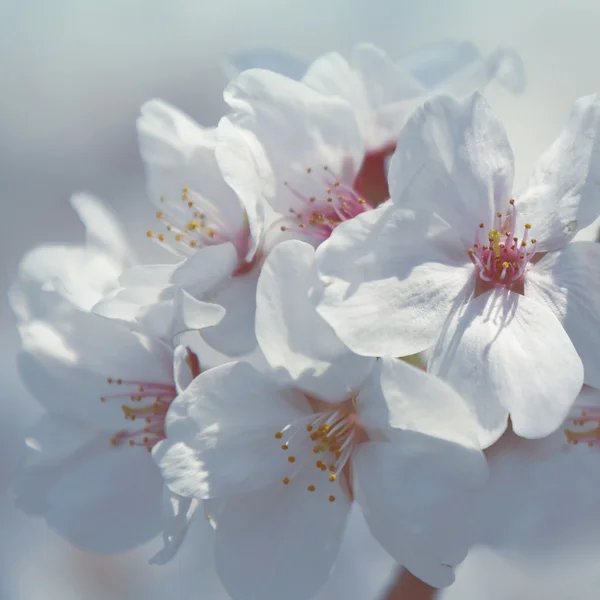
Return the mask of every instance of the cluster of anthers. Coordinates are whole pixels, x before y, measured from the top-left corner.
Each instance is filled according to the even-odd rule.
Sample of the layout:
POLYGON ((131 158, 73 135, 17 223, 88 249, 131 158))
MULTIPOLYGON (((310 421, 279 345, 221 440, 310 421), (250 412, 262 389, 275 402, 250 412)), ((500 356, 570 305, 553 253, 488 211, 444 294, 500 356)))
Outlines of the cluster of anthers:
POLYGON ((475 242, 468 252, 470 258, 477 269, 480 279, 487 283, 509 287, 520 281, 524 274, 527 265, 536 252, 536 240, 527 241, 531 225, 525 224, 522 238, 515 237, 515 231, 517 216, 515 202, 512 198, 509 203, 511 207, 511 214, 504 216, 500 211, 496 215, 495 226, 488 231, 487 244, 481 242, 479 230, 484 229, 485 225, 481 223, 475 235, 475 242))
MULTIPOLYGON (((312 453, 319 457, 315 463, 315 467, 321 475, 326 475, 324 482, 335 483, 341 475, 355 446, 358 441, 359 429, 354 411, 343 406, 335 411, 316 413, 305 419, 290 425, 275 433, 274 438, 279 441, 281 450, 289 454, 287 458, 288 463, 292 464, 296 463, 296 456, 292 453, 294 448, 307 450, 306 443, 312 448, 312 453)), ((286 476, 282 480, 283 485, 289 485, 292 479, 286 476)), ((316 491, 316 485, 311 484, 306 487, 308 492, 316 491)), ((328 500, 333 503, 336 499, 335 495, 329 495, 328 500)))
POLYGON ((167 411, 170 405, 176 396, 176 390, 173 385, 125 380, 108 377, 106 382, 128 388, 122 392, 99 398, 103 402, 128 400, 131 404, 122 404, 121 408, 125 419, 133 422, 142 420, 143 426, 133 429, 129 428, 118 432, 111 437, 110 442, 113 446, 118 446, 124 443, 134 446, 145 447, 149 453, 157 442, 165 438, 164 424, 167 411))
POLYGON ((600 406, 588 406, 581 409, 581 414, 572 419, 573 425, 582 429, 576 431, 567 428, 563 431, 569 444, 576 445, 580 443, 586 443, 590 448, 600 443, 600 406))
MULTIPOLYGON (((339 178, 333 175, 326 165, 323 170, 322 182, 325 186, 323 197, 306 196, 285 181, 285 185, 295 197, 301 201, 302 205, 301 209, 290 208, 289 211, 292 215, 290 224, 281 225, 281 230, 311 236, 320 242, 326 240, 339 224, 373 208, 351 187, 342 183, 339 178)), ((313 168, 306 168, 306 174, 314 176, 313 168)))
POLYGON ((176 202, 166 196, 162 196, 160 200, 164 206, 164 210, 158 210, 155 217, 165 225, 166 233, 158 233, 153 230, 147 230, 147 237, 162 243, 171 244, 175 242, 178 250, 182 250, 188 254, 200 248, 230 242, 235 246, 241 259, 245 256, 249 249, 250 235, 248 224, 245 222, 241 231, 234 230, 225 217, 217 207, 186 186, 181 190, 181 202, 176 202))

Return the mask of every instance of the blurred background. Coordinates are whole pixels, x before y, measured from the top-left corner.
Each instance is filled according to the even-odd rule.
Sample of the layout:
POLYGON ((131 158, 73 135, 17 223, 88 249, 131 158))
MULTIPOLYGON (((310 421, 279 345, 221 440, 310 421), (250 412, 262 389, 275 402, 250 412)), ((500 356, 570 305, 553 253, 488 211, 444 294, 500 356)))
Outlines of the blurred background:
MULTIPOLYGON (((33 244, 83 242, 83 229, 68 203, 71 192, 86 190, 107 201, 124 220, 132 247, 148 258, 159 251, 144 236, 154 213, 145 197, 143 172, 137 149, 135 122, 141 103, 156 96, 172 102, 205 125, 215 124, 224 111, 222 59, 235 52, 257 47, 282 49, 308 61, 331 49, 347 54, 357 42, 372 41, 396 58, 425 44, 449 40, 473 42, 485 55, 500 45, 514 47, 524 61, 527 83, 524 94, 515 96, 493 83, 487 90, 488 99, 506 127, 517 158, 517 182, 522 181, 536 158, 559 132, 576 97, 600 90, 600 71, 595 58, 600 55, 600 4, 595 0, 420 0, 306 0, 297 3, 280 0, 168 0, 0 0, 0 199, 2 210, 0 279, 2 283, 0 367, 0 600, 150 600, 168 597, 176 600, 225 598, 211 564, 211 528, 198 519, 178 558, 165 568, 146 566, 154 547, 110 558, 86 555, 70 547, 38 520, 27 518, 14 510, 8 482, 24 455, 23 432, 41 410, 19 383, 14 366, 20 341, 5 296, 21 257, 33 244)), ((600 515, 588 492, 594 488, 593 470, 578 471, 574 460, 549 465, 535 495, 522 491, 532 472, 517 472, 524 461, 516 459, 498 475, 510 502, 491 503, 490 517, 499 532, 518 515, 513 538, 490 533, 459 570, 456 584, 442 596, 447 600, 551 598, 566 600, 580 596, 597 597, 600 545, 592 542, 577 546, 568 532, 586 530, 600 515), (550 520, 561 520, 561 538, 543 537, 550 522, 528 517, 542 512, 558 482, 565 494, 550 520), (550 543, 556 551, 552 558, 536 559, 537 549, 550 543), (583 518, 576 500, 589 494, 583 518)), ((369 535, 359 515, 355 515, 330 582, 322 592, 321 599, 370 600, 378 597, 387 584, 394 565, 369 535)))

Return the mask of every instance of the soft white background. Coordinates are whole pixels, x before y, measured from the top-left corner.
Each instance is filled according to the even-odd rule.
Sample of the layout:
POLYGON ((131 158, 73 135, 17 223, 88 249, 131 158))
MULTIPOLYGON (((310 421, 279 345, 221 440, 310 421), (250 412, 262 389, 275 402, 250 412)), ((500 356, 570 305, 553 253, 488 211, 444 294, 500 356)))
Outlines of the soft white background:
MULTIPOLYGON (((374 41, 395 57, 425 43, 451 39, 474 41, 485 53, 502 44, 516 47, 526 66, 527 90, 516 98, 491 85, 488 98, 504 121, 517 156, 517 179, 522 180, 536 157, 558 133, 574 98, 600 89, 599 41, 600 4, 595 0, 337 0, 220 0, 0 0, 0 279, 3 292, 13 279, 19 258, 33 244, 82 240, 82 229, 67 205, 71 191, 88 190, 107 200, 124 218, 132 245, 141 252, 157 252, 144 237, 153 213, 145 201, 142 169, 137 153, 134 123, 140 103, 156 95, 177 104, 205 125, 215 124, 224 109, 221 94, 224 80, 218 61, 231 51, 260 46, 281 48, 308 59, 332 48, 346 53, 357 41, 374 41)), ((21 457, 23 429, 39 411, 16 377, 13 361, 19 341, 3 294, 0 309, 0 600, 126 600, 168 597, 175 600, 224 598, 211 570, 210 531, 199 522, 178 562, 162 570, 143 566, 152 549, 143 549, 139 554, 108 558, 89 557, 68 547, 40 521, 27 519, 14 511, 5 488, 21 457)), ((522 560, 497 555, 484 548, 474 552, 460 572, 456 586, 446 594, 446 600, 544 598, 566 600, 581 596, 595 597, 599 575, 591 548, 581 555, 566 547, 558 560, 525 569, 522 560)), ((333 579, 323 594, 323 599, 372 600, 383 585, 391 565, 357 521, 350 532, 333 579)), ((566 500, 563 513, 567 516, 571 508, 566 500)))

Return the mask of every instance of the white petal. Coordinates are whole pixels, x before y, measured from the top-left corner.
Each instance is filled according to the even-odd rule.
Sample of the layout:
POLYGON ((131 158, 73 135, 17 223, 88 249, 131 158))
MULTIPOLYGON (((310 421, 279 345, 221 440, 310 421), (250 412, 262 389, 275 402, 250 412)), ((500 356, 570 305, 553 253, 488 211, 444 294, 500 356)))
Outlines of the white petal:
POLYGON ((137 262, 126 236, 124 229, 117 216, 107 205, 90 194, 79 193, 72 196, 70 200, 71 205, 76 212, 86 228, 86 242, 88 246, 95 247, 122 264, 132 264, 137 262))
MULTIPOLYGON (((137 546, 151 539, 160 531, 162 518, 161 493, 163 485, 161 475, 145 449, 126 446, 113 447, 103 432, 80 446, 71 455, 56 456, 56 461, 44 460, 25 466, 19 474, 15 483, 18 505, 28 511, 43 515, 50 526, 77 546, 88 551, 106 553, 121 552, 137 546)), ((71 436, 72 426, 68 422, 61 435, 71 436)), ((53 433, 57 434, 59 429, 54 421, 53 433)))
POLYGON ((247 261, 251 261, 259 249, 263 234, 265 217, 264 208, 265 196, 272 196, 274 192, 274 183, 271 170, 263 148, 252 132, 239 128, 232 124, 228 117, 223 117, 220 122, 216 131, 217 141, 215 152, 216 159, 224 179, 237 195, 244 207, 251 234, 252 244, 245 257, 247 261))
POLYGON ((163 541, 163 548, 151 558, 150 563, 155 564, 163 565, 169 562, 176 554, 184 540, 190 523, 195 514, 199 504, 198 500, 191 498, 185 498, 169 491, 165 486, 163 493, 164 528, 162 533, 163 541))
POLYGON ((322 178, 324 166, 344 183, 351 185, 363 158, 363 146, 352 109, 343 99, 318 93, 302 83, 268 71, 254 69, 243 73, 225 89, 225 99, 236 112, 235 117, 231 117, 232 123, 253 133, 263 146, 278 184, 269 199, 276 211, 287 215, 290 207, 305 207, 289 189, 294 189, 306 196, 326 200, 326 184, 322 178), (307 173, 307 168, 313 169, 311 173, 307 173))
POLYGON ((257 347, 255 332, 256 297, 256 288, 260 270, 256 268, 248 273, 232 276, 203 296, 205 300, 225 308, 226 312, 224 317, 216 326, 202 330, 202 337, 214 349, 230 357, 242 356, 251 352, 257 347))
POLYGON ((585 371, 585 383, 600 389, 600 370, 599 366, 600 344, 600 244, 592 242, 575 242, 569 244, 562 250, 548 253, 538 262, 531 267, 527 275, 525 292, 527 296, 551 309, 561 322, 577 351, 583 363, 585 371))
POLYGON ((289 424, 306 415, 309 410, 300 392, 285 388, 245 363, 237 362, 210 369, 197 377, 171 405, 166 420, 167 439, 155 447, 154 455, 170 488, 176 493, 201 499, 260 488, 287 475, 290 468, 286 453, 280 449, 281 442, 274 435, 289 424))
POLYGON ((600 201, 598 197, 600 182, 600 101, 594 95, 580 98, 573 107, 567 124, 559 136, 537 162, 525 188, 516 198, 520 222, 532 224, 532 234, 537 240, 537 251, 545 251, 560 248, 574 236, 578 230, 592 223, 600 214, 600 201))
POLYGON ((371 531, 382 546, 401 564, 427 583, 436 587, 449 585, 453 579, 451 567, 460 563, 466 556, 472 540, 472 526, 473 504, 476 494, 486 481, 487 471, 485 460, 481 452, 415 432, 403 432, 396 443, 367 443, 360 446, 354 454, 353 461, 357 486, 357 498, 363 509, 371 531))
POLYGON ((461 101, 447 96, 436 96, 415 111, 400 134, 395 152, 391 160, 388 181, 392 200, 400 205, 416 209, 431 210, 448 222, 468 247, 472 246, 477 227, 483 222, 488 229, 493 226, 492 218, 496 212, 508 209, 514 174, 514 157, 503 127, 480 94, 476 93, 461 101))
MULTIPOLYGON (((186 186, 202 197, 204 201, 213 206, 218 213, 226 216, 230 230, 240 230, 244 224, 243 208, 235 194, 222 177, 215 156, 216 139, 214 129, 205 129, 177 109, 160 100, 151 100, 142 106, 137 124, 140 152, 146 168, 149 196, 156 205, 161 207, 161 197, 168 199, 171 207, 181 203, 182 188, 186 186)), ((182 206, 182 211, 187 208, 182 206)))
POLYGON ((67 302, 83 310, 89 310, 104 295, 117 287, 117 280, 122 270, 122 265, 104 252, 99 249, 64 246, 39 246, 27 253, 19 265, 18 278, 9 291, 10 304, 17 317, 22 320, 45 318, 58 311, 67 302))
POLYGON ((358 216, 336 228, 331 237, 318 248, 316 258, 320 277, 325 286, 321 296, 314 298, 319 313, 333 328, 342 341, 357 353, 372 356, 404 356, 421 351, 433 344, 446 314, 457 296, 469 283, 473 270, 466 253, 453 247, 454 240, 446 225, 433 215, 423 212, 414 212, 391 205, 358 216))
POLYGON ((314 266, 314 249, 308 244, 298 241, 288 241, 280 244, 271 252, 262 269, 257 291, 256 336, 262 350, 271 367, 285 369, 297 386, 324 400, 341 401, 349 397, 371 370, 374 360, 353 354, 339 339, 331 328, 317 313, 309 299, 309 290, 319 283, 314 266))
POLYGON ((19 358, 18 366, 23 382, 42 405, 52 412, 78 418, 94 427, 115 431, 126 429, 127 424, 121 410, 123 400, 111 399, 112 395, 130 391, 135 388, 106 383, 108 378, 173 385, 172 352, 165 344, 127 330, 119 324, 90 313, 72 311, 66 320, 47 323, 36 321, 20 327, 24 348, 19 358), (100 401, 100 397, 107 397, 105 402, 100 401))
POLYGON ((340 96, 349 102, 356 116, 364 140, 368 150, 376 150, 390 142, 395 141, 406 119, 415 105, 406 102, 410 98, 414 98, 423 93, 423 89, 407 70, 398 69, 391 59, 380 49, 370 44, 360 44, 354 48, 351 65, 340 55, 334 52, 323 55, 310 65, 302 81, 314 89, 324 94, 340 96))
POLYGON ((514 431, 522 437, 533 438, 545 437, 560 427, 583 384, 583 367, 573 345, 556 317, 542 304, 508 290, 498 288, 472 299, 449 316, 443 331, 433 351, 430 363, 430 371, 441 376, 472 403, 481 427, 480 440, 483 447, 492 444, 506 428, 506 413, 510 412, 514 431))
POLYGON ((314 597, 317 591, 327 580, 337 554, 351 504, 337 482, 323 484, 310 493, 306 487, 314 483, 315 466, 311 464, 297 474, 288 486, 277 483, 265 489, 248 494, 230 497, 225 502, 218 519, 216 546, 217 569, 223 584, 233 600, 304 600, 314 597), (335 496, 335 502, 329 502, 329 495, 335 496))
POLYGON ((444 381, 433 375, 395 358, 380 358, 377 363, 370 378, 365 383, 356 399, 358 416, 362 425, 375 436, 388 434, 389 429, 411 430, 465 446, 477 448, 477 436, 478 430, 472 408, 444 381))

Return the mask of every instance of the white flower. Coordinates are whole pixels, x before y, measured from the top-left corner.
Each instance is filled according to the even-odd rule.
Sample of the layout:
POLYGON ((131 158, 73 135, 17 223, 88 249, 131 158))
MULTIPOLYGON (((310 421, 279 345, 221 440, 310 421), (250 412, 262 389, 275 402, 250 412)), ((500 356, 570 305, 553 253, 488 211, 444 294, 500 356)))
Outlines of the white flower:
POLYGON ((12 309, 19 320, 23 321, 42 318, 57 310, 67 302, 83 310, 88 310, 105 295, 117 287, 117 280, 124 268, 136 262, 121 226, 114 214, 99 200, 87 194, 72 195, 71 204, 86 227, 86 242, 85 246, 65 245, 45 245, 35 247, 24 257, 19 266, 17 281, 10 287, 9 296, 12 309))
POLYGON ((154 560, 162 563, 172 556, 181 542, 196 504, 193 500, 179 498, 168 492, 149 452, 164 436, 164 418, 168 407, 174 398, 200 370, 193 355, 183 346, 174 350, 164 343, 130 331, 118 323, 85 311, 63 309, 62 313, 46 321, 33 320, 19 326, 24 346, 17 363, 23 382, 46 410, 27 437, 28 461, 17 476, 14 487, 18 506, 28 513, 43 516, 49 525, 80 548, 101 553, 124 551, 146 542, 162 531, 165 539, 165 547, 154 560))
POLYGON ((230 363, 203 373, 172 403, 167 416, 167 437, 154 452, 170 489, 183 496, 211 500, 216 528, 217 570, 233 600, 309 599, 328 578, 353 499, 361 505, 372 533, 395 559, 431 585, 443 586, 453 582, 452 567, 465 558, 469 544, 469 506, 474 491, 485 481, 486 464, 475 442, 476 428, 469 408, 453 390, 437 378, 396 359, 359 357, 349 352, 311 306, 307 290, 317 283, 312 246, 298 240, 278 244, 265 262, 258 285, 257 338, 271 368, 262 373, 245 363, 230 363))
POLYGON ((262 256, 263 223, 260 206, 256 201, 257 191, 247 186, 236 194, 228 184, 229 172, 238 170, 239 154, 244 154, 246 143, 241 133, 225 124, 217 130, 202 128, 182 113, 156 99, 144 105, 138 123, 140 151, 146 167, 149 196, 159 209, 156 214, 162 229, 148 231, 148 236, 175 253, 188 258, 175 265, 153 265, 133 268, 125 272, 119 281, 120 289, 97 305, 95 311, 106 316, 122 319, 161 337, 179 332, 160 328, 164 310, 173 310, 173 300, 178 291, 183 290, 187 303, 195 307, 193 324, 184 314, 183 319, 189 328, 201 329, 205 340, 218 350, 229 355, 245 354, 257 346, 253 329, 256 279, 262 256), (232 147, 225 161, 218 161, 218 145, 232 147), (162 309, 157 312, 157 302, 162 309))
POLYGON ((393 205, 343 224, 318 252, 319 267, 325 287, 318 309, 345 343, 359 354, 404 356, 434 345, 429 366, 473 402, 481 425, 480 442, 489 445, 503 432, 510 412, 515 432, 526 437, 544 437, 559 427, 582 386, 584 363, 586 382, 597 385, 599 372, 596 368, 600 330, 600 289, 596 275, 600 268, 600 246, 590 242, 569 242, 578 230, 592 222, 600 212, 598 193, 600 105, 594 97, 581 98, 575 105, 566 128, 539 161, 524 192, 512 198, 513 156, 503 128, 477 93, 462 102, 444 96, 432 100, 416 112, 403 131, 389 173, 393 205))

